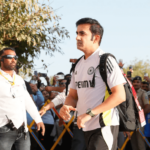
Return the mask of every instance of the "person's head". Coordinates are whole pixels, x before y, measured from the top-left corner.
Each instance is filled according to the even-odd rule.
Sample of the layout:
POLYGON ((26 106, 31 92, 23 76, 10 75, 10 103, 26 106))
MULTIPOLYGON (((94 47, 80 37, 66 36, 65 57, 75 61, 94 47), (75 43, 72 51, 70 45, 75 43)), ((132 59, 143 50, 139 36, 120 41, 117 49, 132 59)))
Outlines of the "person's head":
POLYGON ((66 74, 65 77, 66 81, 68 79, 71 79, 71 74, 66 74))
POLYGON ((144 81, 143 80, 141 88, 146 91, 148 92, 149 90, 149 83, 144 81))
POLYGON ((45 101, 49 99, 50 95, 46 90, 42 90, 44 91, 41 91, 45 100, 45 101))
MULTIPOLYGON (((62 72, 58 72, 57 75, 63 75, 64 77, 64 73, 62 72)), ((64 79, 56 79, 60 82, 64 79)))
POLYGON ((137 77, 133 78, 132 82, 133 86, 136 91, 141 88, 141 86, 142 78, 139 76, 135 76, 137 77))
POLYGON ((131 76, 127 76, 128 80, 132 83, 132 77, 131 76))
POLYGON ((62 72, 58 72, 57 75, 64 75, 64 73, 62 72))
POLYGON ((1 67, 2 69, 10 71, 15 69, 16 67, 18 56, 16 56, 16 53, 14 48, 8 47, 9 48, 5 48, 0 51, 0 55, 1 67))
POLYGON ((77 36, 76 38, 77 42, 77 48, 82 51, 84 52, 90 50, 90 49, 94 49, 98 47, 99 47, 100 44, 102 39, 103 33, 103 28, 97 20, 90 18, 83 18, 79 20, 76 22, 77 32, 76 30, 77 36))
POLYGON ((63 79, 64 80, 59 81, 59 87, 66 87, 67 80, 63 79))
POLYGON ((33 94, 37 94, 36 93, 38 90, 37 85, 35 84, 30 83, 30 86, 32 90, 33 94))

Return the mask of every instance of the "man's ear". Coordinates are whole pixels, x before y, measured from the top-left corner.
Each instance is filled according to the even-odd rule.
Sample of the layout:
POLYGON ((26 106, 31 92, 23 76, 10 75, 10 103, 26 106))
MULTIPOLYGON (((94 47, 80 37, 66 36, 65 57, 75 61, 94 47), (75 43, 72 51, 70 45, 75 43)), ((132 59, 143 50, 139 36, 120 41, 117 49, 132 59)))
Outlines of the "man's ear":
POLYGON ((95 35, 94 37, 94 41, 93 39, 94 43, 98 43, 99 46, 100 37, 101 39, 100 35, 95 35))

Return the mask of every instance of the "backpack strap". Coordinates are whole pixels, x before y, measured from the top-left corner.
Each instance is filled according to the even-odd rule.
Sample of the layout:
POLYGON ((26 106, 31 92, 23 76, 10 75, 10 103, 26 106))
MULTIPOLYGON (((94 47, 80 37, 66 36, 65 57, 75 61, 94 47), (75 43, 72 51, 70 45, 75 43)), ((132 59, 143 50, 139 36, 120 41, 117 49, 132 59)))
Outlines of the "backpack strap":
POLYGON ((73 71, 74 73, 75 68, 77 64, 84 55, 80 57, 74 64, 72 62, 72 66, 70 70, 70 75, 73 71))
POLYGON ((107 68, 109 72, 110 71, 108 67, 107 66, 107 58, 110 56, 114 58, 115 59, 116 59, 114 55, 113 57, 113 55, 109 53, 104 53, 106 54, 100 55, 100 59, 99 66, 98 64, 100 74, 107 87, 107 89, 109 93, 109 94, 113 94, 112 93, 108 85, 107 80, 107 68))
POLYGON ((66 90, 65 94, 67 97, 68 92, 68 88, 70 81, 69 83, 69 79, 67 79, 66 86, 66 90))
MULTIPOLYGON (((74 73, 75 68, 77 64, 83 56, 82 56, 73 64, 72 65, 72 66, 70 70, 70 75, 73 71, 74 73)), ((67 97, 68 91, 68 87, 69 83, 68 79, 66 85, 66 90, 65 94, 67 97)))

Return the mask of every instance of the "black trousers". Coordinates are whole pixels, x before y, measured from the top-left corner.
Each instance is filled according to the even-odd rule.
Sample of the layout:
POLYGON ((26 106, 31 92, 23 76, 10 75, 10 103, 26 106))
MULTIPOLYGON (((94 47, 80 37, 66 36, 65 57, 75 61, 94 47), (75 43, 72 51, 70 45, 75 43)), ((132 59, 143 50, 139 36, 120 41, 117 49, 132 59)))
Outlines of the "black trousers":
MULTIPOLYGON (((87 150, 108 150, 108 147, 103 137, 101 130, 101 128, 100 128, 93 130, 84 132, 85 139, 87 150)), ((111 132, 113 136, 113 142, 112 149, 110 150, 116 150, 117 148, 117 141, 119 129, 119 126, 111 126, 110 129, 111 127, 111 132)))
POLYGON ((54 125, 47 124, 43 124, 45 125, 45 134, 46 135, 42 136, 41 131, 39 137, 41 142, 45 148, 46 150, 50 150, 51 146, 52 147, 54 143, 53 139, 54 141, 54 137, 50 136, 51 133, 53 129, 54 125))

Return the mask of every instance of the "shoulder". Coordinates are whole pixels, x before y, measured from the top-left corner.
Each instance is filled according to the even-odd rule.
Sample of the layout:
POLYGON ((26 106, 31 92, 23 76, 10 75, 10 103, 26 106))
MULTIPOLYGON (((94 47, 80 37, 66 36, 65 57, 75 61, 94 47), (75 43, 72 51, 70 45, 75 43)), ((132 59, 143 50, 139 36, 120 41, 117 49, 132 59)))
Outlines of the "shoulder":
POLYGON ((148 93, 144 90, 140 88, 141 95, 142 94, 146 94, 148 93))
POLYGON ((24 83, 25 83, 22 77, 16 74, 16 80, 18 80, 24 83))
POLYGON ((148 95, 146 91, 142 89, 140 89, 140 93, 143 98, 148 99, 148 95))

